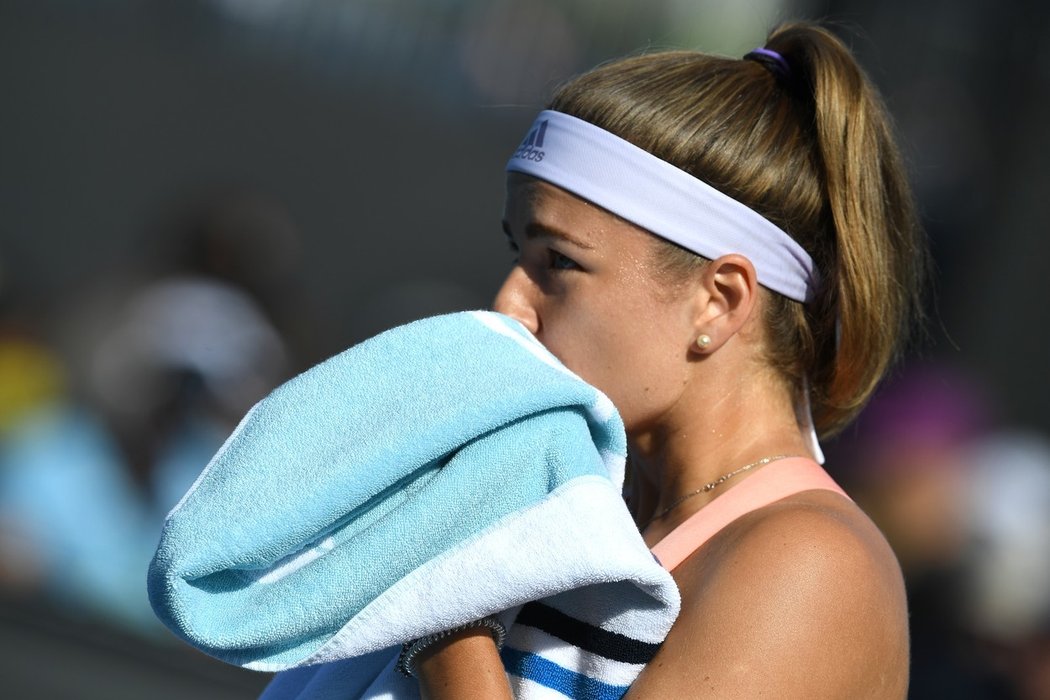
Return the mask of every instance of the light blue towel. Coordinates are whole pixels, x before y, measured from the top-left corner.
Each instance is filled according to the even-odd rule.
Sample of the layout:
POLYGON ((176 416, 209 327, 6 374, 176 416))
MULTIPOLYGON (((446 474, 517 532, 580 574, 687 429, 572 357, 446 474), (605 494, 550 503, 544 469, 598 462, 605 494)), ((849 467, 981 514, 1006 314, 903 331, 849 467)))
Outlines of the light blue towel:
POLYGON ((149 594, 157 616, 183 639, 221 660, 259 670, 281 671, 265 697, 341 697, 413 697, 416 689, 391 671, 399 643, 496 612, 514 621, 503 657, 518 697, 619 697, 658 647, 677 615, 679 600, 674 582, 650 555, 620 497, 626 449, 622 423, 608 399, 567 370, 519 324, 494 312, 466 312, 422 320, 381 334, 334 357, 284 384, 251 410, 167 519, 149 574, 149 594))

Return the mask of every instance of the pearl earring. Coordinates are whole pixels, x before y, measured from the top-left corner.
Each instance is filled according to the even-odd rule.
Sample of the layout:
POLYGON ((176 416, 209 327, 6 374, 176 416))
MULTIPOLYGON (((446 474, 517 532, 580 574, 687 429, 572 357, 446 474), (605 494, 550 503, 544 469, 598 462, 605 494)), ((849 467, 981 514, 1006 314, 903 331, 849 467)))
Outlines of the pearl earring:
POLYGON ((702 350, 706 350, 710 345, 712 341, 711 337, 706 334, 702 334, 697 338, 696 343, 697 347, 702 350))

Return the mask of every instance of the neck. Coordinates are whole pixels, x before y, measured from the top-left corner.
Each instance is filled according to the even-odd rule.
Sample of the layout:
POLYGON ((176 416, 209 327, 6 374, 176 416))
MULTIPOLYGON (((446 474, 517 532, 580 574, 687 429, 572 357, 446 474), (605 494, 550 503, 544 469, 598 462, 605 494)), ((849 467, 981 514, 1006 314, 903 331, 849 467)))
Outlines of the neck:
MULTIPOLYGON (((764 466, 760 464, 749 470, 733 476, 709 491, 699 492, 704 486, 747 465, 774 456, 809 456, 807 443, 798 425, 789 391, 773 379, 718 382, 709 376, 697 385, 704 388, 685 392, 682 401, 652 426, 631 435, 632 503, 637 521, 644 527, 646 540, 658 540, 721 493, 740 483, 764 466)), ((723 372, 717 374, 727 378, 741 375, 723 372)))

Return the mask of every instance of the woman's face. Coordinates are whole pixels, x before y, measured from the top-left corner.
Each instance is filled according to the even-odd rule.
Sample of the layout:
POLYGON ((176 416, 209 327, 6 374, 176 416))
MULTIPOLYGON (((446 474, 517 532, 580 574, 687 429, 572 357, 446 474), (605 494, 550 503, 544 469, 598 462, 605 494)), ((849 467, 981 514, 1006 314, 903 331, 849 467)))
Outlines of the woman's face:
POLYGON ((680 397, 687 379, 689 347, 694 335, 689 294, 662 279, 654 263, 657 244, 652 235, 556 187, 527 176, 510 173, 503 224, 518 259, 494 300, 494 309, 520 321, 572 371, 607 394, 620 411, 628 432, 645 428, 673 408, 680 397))

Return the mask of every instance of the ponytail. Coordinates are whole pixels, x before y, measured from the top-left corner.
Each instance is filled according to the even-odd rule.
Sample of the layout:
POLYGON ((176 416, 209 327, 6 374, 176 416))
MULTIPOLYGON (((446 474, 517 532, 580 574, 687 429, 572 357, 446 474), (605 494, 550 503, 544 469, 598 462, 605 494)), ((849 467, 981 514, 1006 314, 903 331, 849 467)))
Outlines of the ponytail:
MULTIPOLYGON (((846 47, 827 30, 808 24, 788 24, 772 31, 766 45, 785 57, 804 96, 812 101, 812 136, 825 201, 822 234, 810 243, 819 250, 825 281, 821 300, 807 311, 806 328, 797 329, 814 337, 814 355, 805 369, 811 380, 815 424, 824 435, 836 432, 858 413, 903 346, 915 320, 921 317, 921 295, 926 259, 915 208, 887 113, 878 94, 846 47)), ((771 338, 772 345, 791 340, 791 334, 771 338)))

